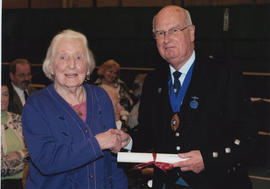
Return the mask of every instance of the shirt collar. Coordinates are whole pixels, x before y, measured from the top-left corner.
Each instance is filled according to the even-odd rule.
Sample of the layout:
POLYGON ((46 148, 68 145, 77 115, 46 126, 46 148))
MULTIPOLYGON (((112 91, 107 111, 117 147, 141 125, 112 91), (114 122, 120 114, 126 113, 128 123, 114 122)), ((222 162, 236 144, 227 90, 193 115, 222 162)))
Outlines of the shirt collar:
POLYGON ((19 96, 23 96, 24 95, 24 91, 18 87, 16 86, 12 83, 11 83, 15 91, 16 91, 19 96))
MULTIPOLYGON (((180 70, 177 70, 179 71, 183 74, 186 75, 190 68, 194 62, 195 58, 195 52, 194 50, 191 56, 186 63, 182 66, 180 70)), ((171 65, 169 65, 171 73, 171 74, 175 73, 173 72, 176 71, 171 65)))

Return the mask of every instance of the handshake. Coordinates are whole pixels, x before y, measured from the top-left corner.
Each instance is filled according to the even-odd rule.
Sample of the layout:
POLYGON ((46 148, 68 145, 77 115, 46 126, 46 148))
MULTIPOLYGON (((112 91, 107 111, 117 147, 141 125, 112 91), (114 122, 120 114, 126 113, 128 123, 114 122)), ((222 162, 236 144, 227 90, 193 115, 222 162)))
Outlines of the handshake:
POLYGON ((121 130, 115 129, 109 129, 108 131, 97 134, 95 137, 98 142, 101 149, 104 150, 108 149, 112 151, 110 152, 117 153, 124 147, 128 145, 131 139, 131 138, 128 134, 121 130))

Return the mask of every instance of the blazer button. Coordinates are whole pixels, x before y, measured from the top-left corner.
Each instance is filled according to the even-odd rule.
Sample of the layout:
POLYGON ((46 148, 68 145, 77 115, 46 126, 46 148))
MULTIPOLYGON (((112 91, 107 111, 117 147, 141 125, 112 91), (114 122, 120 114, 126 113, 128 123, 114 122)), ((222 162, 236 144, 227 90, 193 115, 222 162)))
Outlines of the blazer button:
POLYGON ((84 131, 86 133, 88 133, 88 129, 85 128, 84 131))
POLYGON ((178 133, 177 131, 175 134, 176 137, 179 137, 180 135, 179 131, 178 133))
POLYGON ((181 147, 180 146, 176 146, 176 150, 179 151, 180 151, 181 147))

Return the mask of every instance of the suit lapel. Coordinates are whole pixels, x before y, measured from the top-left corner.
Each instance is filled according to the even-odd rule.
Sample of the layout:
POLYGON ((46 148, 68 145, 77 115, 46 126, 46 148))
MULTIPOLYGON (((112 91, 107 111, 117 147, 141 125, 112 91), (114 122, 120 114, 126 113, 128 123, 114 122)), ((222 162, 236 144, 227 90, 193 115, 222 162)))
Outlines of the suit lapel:
POLYGON ((19 108, 15 111, 20 111, 23 107, 23 106, 19 97, 17 93, 12 86, 13 94, 13 104, 15 104, 16 105, 17 103, 17 108, 19 108))
MULTIPOLYGON (((186 104, 184 105, 186 105, 190 103, 194 98, 200 98, 200 95, 203 90, 204 90, 204 86, 202 85, 202 81, 204 80, 206 72, 205 74, 203 67, 197 59, 196 61, 193 69, 192 78, 185 96, 182 105, 186 104)), ((187 106, 183 106, 185 107, 187 106)))
POLYGON ((170 114, 173 112, 171 107, 170 104, 169 91, 168 82, 170 75, 170 70, 168 65, 167 67, 165 73, 163 69, 163 74, 161 79, 162 83, 161 84, 162 91, 161 95, 162 93, 163 105, 164 111, 168 112, 170 114))

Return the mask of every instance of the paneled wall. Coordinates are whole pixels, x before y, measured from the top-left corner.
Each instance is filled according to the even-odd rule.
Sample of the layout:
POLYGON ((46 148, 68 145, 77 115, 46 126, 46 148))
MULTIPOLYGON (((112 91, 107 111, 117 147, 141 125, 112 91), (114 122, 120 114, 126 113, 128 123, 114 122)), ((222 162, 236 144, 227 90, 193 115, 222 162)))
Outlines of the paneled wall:
POLYGON ((116 7, 121 6, 128 7, 132 6, 141 7, 149 7, 162 6, 172 4, 176 4, 184 6, 209 6, 226 5, 255 4, 261 4, 270 3, 270 0, 2 0, 3 5, 1 6, 4 8, 13 8, 11 9, 18 8, 63 8, 86 7, 94 7, 92 6, 101 7, 116 7))
MULTIPOLYGON (((2 36, 3 46, 2 60, 7 63, 17 57, 27 57, 35 64, 40 64, 43 59, 50 40, 55 34, 63 29, 69 28, 80 31, 86 35, 90 42, 90 48, 93 49, 98 65, 107 59, 114 58, 120 62, 121 66, 128 67, 153 67, 160 58, 156 50, 155 43, 152 37, 151 28, 152 19, 154 15, 161 8, 147 7, 127 7, 123 8, 117 7, 101 7, 103 8, 59 9, 13 9, 3 10, 2 36)), ((268 24, 270 16, 270 5, 264 5, 246 6, 237 6, 187 7, 191 13, 193 22, 196 27, 196 48, 203 54, 234 63, 240 67, 243 72, 270 72, 269 59, 270 45, 270 28, 268 24), (227 9, 229 13, 229 26, 228 31, 223 31, 224 14, 227 9)))

